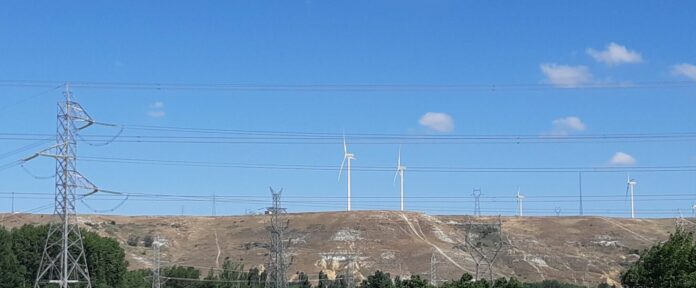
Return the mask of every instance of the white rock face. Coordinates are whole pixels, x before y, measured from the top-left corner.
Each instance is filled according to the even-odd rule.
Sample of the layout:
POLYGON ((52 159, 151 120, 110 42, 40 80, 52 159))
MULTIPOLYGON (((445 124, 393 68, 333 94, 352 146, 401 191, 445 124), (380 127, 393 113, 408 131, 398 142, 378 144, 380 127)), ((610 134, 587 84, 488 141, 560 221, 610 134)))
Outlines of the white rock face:
POLYGON ((357 230, 349 229, 343 229, 338 231, 333 235, 332 240, 335 241, 353 241, 365 239, 361 236, 361 232, 357 230))

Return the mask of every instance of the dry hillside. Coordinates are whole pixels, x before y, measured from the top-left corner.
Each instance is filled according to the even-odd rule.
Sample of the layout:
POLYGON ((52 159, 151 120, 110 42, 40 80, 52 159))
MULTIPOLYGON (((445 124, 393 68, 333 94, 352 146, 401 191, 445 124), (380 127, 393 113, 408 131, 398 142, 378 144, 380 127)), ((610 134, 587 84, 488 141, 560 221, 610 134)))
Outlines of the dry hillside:
MULTIPOLYGON (((389 271, 394 275, 420 274, 428 277, 432 255, 436 261, 438 280, 457 278, 465 271, 472 273, 475 266, 473 259, 464 246, 467 223, 495 223, 495 218, 471 218, 467 216, 431 216, 419 213, 390 211, 362 211, 288 214, 289 226, 287 235, 290 240, 288 250, 293 262, 289 272, 304 271, 313 275, 324 269, 330 275, 341 274, 346 263, 340 253, 350 251, 357 253, 357 277, 368 274, 377 269, 389 271)), ((616 281, 624 267, 637 258, 636 252, 667 238, 675 223, 674 219, 628 219, 596 217, 514 217, 502 219, 503 245, 493 269, 495 276, 515 276, 526 281, 552 279, 581 284, 592 284, 616 281)), ((86 215, 80 218, 84 228, 118 239, 126 251, 131 268, 149 267, 151 251, 140 243, 135 247, 127 245, 128 236, 161 235, 165 243, 163 260, 173 263, 195 266, 207 271, 211 267, 218 267, 225 257, 244 263, 248 266, 264 264, 266 252, 265 245, 270 238, 266 229, 269 216, 191 217, 165 217, 86 215)), ((30 223, 46 223, 51 217, 46 215, 16 214, 3 221, 7 227, 13 227, 30 223)), ((473 238, 483 237, 480 229, 469 235, 473 238)))

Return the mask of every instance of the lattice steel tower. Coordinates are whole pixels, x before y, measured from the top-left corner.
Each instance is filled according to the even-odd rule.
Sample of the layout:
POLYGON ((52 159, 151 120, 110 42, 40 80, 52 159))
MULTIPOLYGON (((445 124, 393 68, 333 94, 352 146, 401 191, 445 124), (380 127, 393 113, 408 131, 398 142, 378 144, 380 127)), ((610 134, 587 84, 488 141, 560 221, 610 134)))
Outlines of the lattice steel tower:
POLYGON ((480 198, 482 194, 482 190, 479 188, 474 188, 473 191, 472 195, 474 198, 474 202, 475 206, 474 207, 474 216, 481 216, 481 209, 480 202, 480 198))
POLYGON ((81 287, 92 288, 82 238, 78 225, 78 219, 75 207, 76 189, 92 189, 91 195, 99 190, 76 170, 76 145, 75 136, 81 130, 95 123, 80 105, 72 99, 72 94, 68 85, 66 83, 64 95, 65 101, 58 104, 57 129, 57 144, 24 160, 26 160, 40 156, 46 156, 56 159, 55 209, 53 214, 60 220, 50 224, 46 241, 34 287, 38 288, 47 285, 57 285, 61 288, 74 287, 81 287), (54 154, 50 154, 50 150, 54 150, 54 154))
POLYGON ((430 265, 430 283, 433 287, 438 285, 437 266, 439 263, 436 255, 437 251, 435 251, 431 254, 430 265))
POLYGON ((270 189, 273 197, 273 206, 268 208, 267 212, 271 217, 271 222, 268 228, 271 235, 271 241, 269 257, 269 264, 267 276, 265 284, 265 288, 288 288, 287 269, 287 264, 284 255, 284 233, 288 226, 288 222, 281 216, 286 213, 285 208, 281 208, 281 197, 282 189, 276 193, 271 187, 270 189))
POLYGON ((161 288, 161 243, 160 238, 158 233, 155 239, 154 243, 152 245, 154 257, 153 262, 153 271, 152 288, 161 288))

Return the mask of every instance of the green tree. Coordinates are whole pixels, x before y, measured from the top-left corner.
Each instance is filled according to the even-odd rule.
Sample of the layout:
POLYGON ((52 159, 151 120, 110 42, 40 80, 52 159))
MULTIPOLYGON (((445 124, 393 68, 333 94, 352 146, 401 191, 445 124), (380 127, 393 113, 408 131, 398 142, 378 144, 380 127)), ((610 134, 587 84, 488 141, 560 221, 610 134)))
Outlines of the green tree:
POLYGON ((686 232, 679 226, 666 242, 657 244, 642 252, 639 260, 630 267, 621 277, 622 284, 626 287, 696 287, 696 247, 693 232, 686 232))
POLYGON ((248 283, 248 279, 245 271, 244 270, 244 265, 240 263, 232 262, 227 256, 223 263, 222 270, 218 276, 220 283, 217 287, 224 288, 246 288, 248 283))
POLYGON ((425 288, 432 287, 426 280, 421 278, 420 275, 412 275, 410 279, 403 280, 401 284, 403 288, 425 288))
POLYGON ((166 280, 163 287, 172 288, 192 288, 194 287, 199 288, 201 283, 200 278, 200 271, 192 267, 178 266, 176 265, 162 269, 161 274, 166 280))
POLYGON ((6 230, 2 227, 0 227, 0 288, 13 288, 22 287, 25 283, 24 279, 25 269, 18 261, 13 250, 12 243, 12 237, 9 231, 6 230))
POLYGON ((98 288, 103 287, 120 287, 126 273, 128 264, 125 260, 125 255, 124 251, 116 240, 109 238, 102 237, 92 232, 82 231, 84 246, 91 280, 94 286, 98 288))
POLYGON ((24 225, 19 228, 15 228, 11 231, 13 250, 21 266, 25 268, 24 282, 29 284, 27 286, 33 286, 46 241, 46 236, 48 232, 48 226, 46 225, 37 226, 29 225, 24 225))
MULTIPOLYGON (((94 287, 120 287, 127 269, 127 263, 125 260, 125 253, 119 245, 117 241, 109 238, 99 236, 94 233, 82 230, 83 240, 84 247, 91 280, 94 287)), ((29 225, 24 226, 11 230, 12 240, 2 243, 12 243, 12 249, 20 265, 25 272, 23 273, 24 283, 29 283, 29 287, 33 285, 44 248, 48 231, 48 225, 35 226, 29 225)), ((57 250, 51 251, 56 254, 57 250)), ((57 249, 59 247, 53 247, 52 249, 57 249)))
POLYGON ((560 282, 556 280, 544 280, 544 281, 536 283, 529 283, 524 285, 524 287, 529 288, 582 288, 586 286, 581 286, 570 284, 560 282))
POLYGON ((463 273, 460 279, 453 281, 448 281, 439 286, 441 287, 439 288, 467 288, 484 287, 488 287, 488 283, 479 281, 479 282, 472 282, 473 276, 467 273, 463 273))
POLYGON ((344 275, 337 275, 334 281, 331 281, 331 286, 330 284, 329 288, 347 288, 348 286, 344 275))
POLYGON ((329 282, 331 282, 328 278, 328 276, 324 272, 323 270, 319 272, 318 279, 318 288, 326 288, 330 287, 331 283, 329 282))
POLYGON ((369 275, 366 280, 363 280, 360 286, 362 288, 394 288, 394 284, 389 273, 387 273, 377 270, 373 275, 369 275))
POLYGON ((394 279, 394 287, 397 288, 403 288, 403 286, 402 282, 403 282, 400 276, 398 274, 394 279))
POLYGON ((265 285, 266 276, 266 272, 260 272, 259 268, 254 267, 250 269, 247 275, 247 280, 250 288, 263 288, 265 285))
POLYGON ((121 283, 121 288, 152 288, 152 274, 151 270, 147 269, 138 269, 140 270, 128 271, 126 272, 121 283))

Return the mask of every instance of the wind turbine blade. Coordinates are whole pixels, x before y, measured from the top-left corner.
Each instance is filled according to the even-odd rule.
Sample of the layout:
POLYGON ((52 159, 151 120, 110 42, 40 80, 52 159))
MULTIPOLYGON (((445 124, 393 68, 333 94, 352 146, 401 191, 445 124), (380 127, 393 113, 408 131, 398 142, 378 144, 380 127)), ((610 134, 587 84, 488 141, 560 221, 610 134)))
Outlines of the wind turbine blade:
POLYGON ((398 156, 398 160, 397 169, 400 169, 401 165, 401 156, 400 149, 399 147, 398 156))
POLYGON ((397 169, 394 175, 393 181, 393 185, 394 185, 396 180, 399 173, 399 169, 397 169))
POLYGON ((338 180, 339 182, 341 178, 342 170, 343 168, 345 163, 346 157, 344 156, 343 160, 340 167, 338 176, 338 180))
POLYGON ((343 142, 344 154, 345 154, 349 153, 347 151, 347 147, 345 133, 343 133, 343 142))

